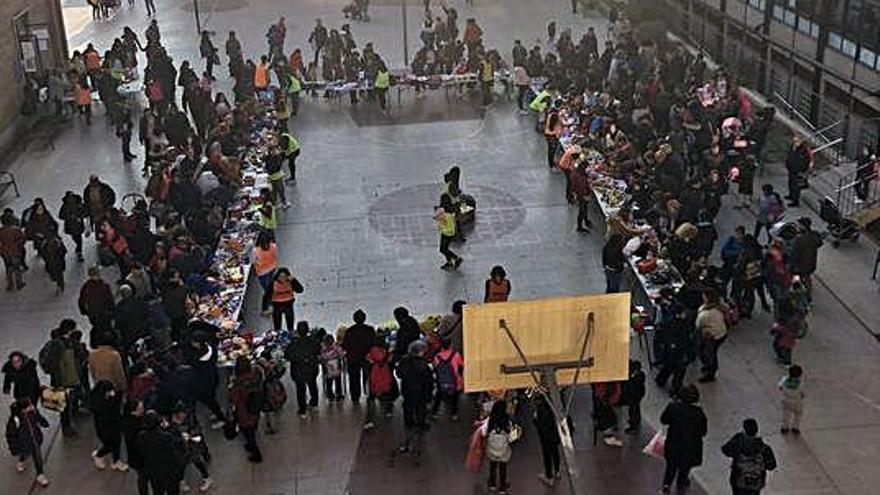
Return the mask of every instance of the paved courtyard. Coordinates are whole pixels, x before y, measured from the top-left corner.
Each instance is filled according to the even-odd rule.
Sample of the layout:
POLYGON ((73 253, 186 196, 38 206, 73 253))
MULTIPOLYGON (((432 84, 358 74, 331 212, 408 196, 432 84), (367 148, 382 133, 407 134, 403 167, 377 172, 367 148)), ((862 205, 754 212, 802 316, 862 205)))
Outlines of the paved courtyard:
MULTIPOLYGON (((294 206, 281 214, 278 235, 282 263, 291 267, 307 289, 297 303, 298 317, 332 329, 362 307, 373 324, 390 318, 393 307, 403 304, 416 314, 445 312, 454 299, 481 300, 484 280, 493 264, 506 266, 516 299, 602 292, 605 286, 600 260, 602 233, 582 234, 574 231, 576 212, 565 203, 563 176, 546 169, 544 140, 534 132, 534 121, 503 99, 482 113, 468 96, 447 98, 441 90, 418 100, 409 95, 384 118, 375 109, 308 99, 291 125, 303 143, 296 186, 288 194, 294 206), (445 172, 453 163, 461 166, 463 189, 475 196, 480 206, 476 227, 459 251, 466 261, 456 273, 442 273, 431 214, 445 172)), ((789 495, 874 494, 880 484, 880 375, 878 287, 868 279, 877 247, 865 238, 857 244, 821 250, 811 335, 799 343, 794 356, 806 367, 808 403, 801 437, 781 437, 776 428, 779 418, 775 386, 783 370, 774 363, 768 333, 771 321, 763 312, 739 325, 721 352, 720 380, 700 388, 709 423, 704 465, 693 473, 698 483, 691 493, 727 494, 727 462, 718 449, 748 415, 757 418, 781 462, 764 493, 789 495)), ((301 422, 290 408, 285 411, 280 435, 261 438, 266 462, 256 467, 246 462, 242 448, 216 432, 208 435, 216 493, 249 493, 253 495, 373 493, 484 494, 485 477, 470 474, 462 466, 471 425, 440 420, 427 435, 427 455, 419 468, 404 460, 389 468, 387 456, 403 434, 399 416, 364 435, 360 430, 362 411, 347 403, 321 407, 314 420, 301 422)), ((57 206, 65 190, 81 190, 91 173, 98 173, 120 193, 143 191, 139 167, 123 164, 118 144, 99 109, 93 127, 74 124, 59 136, 53 149, 35 149, 4 165, 18 176, 22 198, 3 197, 0 204, 21 211, 36 195, 57 206)), ((591 444, 589 390, 579 390, 575 403, 576 442, 587 493, 655 494, 662 474, 663 463, 641 454, 669 397, 649 384, 643 411, 645 426, 638 437, 626 436, 623 449, 591 444)), ((248 55, 264 52, 266 26, 282 14, 287 17, 287 47, 307 47, 308 32, 317 16, 333 28, 343 23, 339 3, 314 0, 202 0, 201 19, 220 47, 228 29, 236 30, 248 55)), ((61 317, 79 317, 74 294, 97 255, 91 247, 83 264, 68 260, 68 292, 57 298, 35 260, 24 291, 0 295, 0 355, 17 348, 34 355, 61 317)), ((568 0, 476 0, 476 8, 452 0, 462 20, 475 16, 483 28, 487 45, 508 55, 514 37, 532 45, 551 18, 573 28, 576 38, 591 24, 604 33, 604 19, 570 16, 568 0)), ((46 470, 54 482, 45 493, 96 494, 135 493, 133 474, 95 473, 89 458, 93 436, 88 415, 77 419, 83 436, 71 442, 51 435, 46 470)), ((83 0, 65 0, 71 50, 91 42, 105 48, 126 24, 142 33, 147 21, 140 1, 111 20, 94 24, 83 0)), ((178 66, 182 59, 197 60, 197 40, 190 0, 156 0, 163 41, 178 66)), ((359 45, 371 39, 392 67, 401 67, 400 7, 388 0, 371 4, 372 23, 352 25, 359 45)), ((514 493, 552 493, 537 482, 541 456, 533 433, 528 431, 511 464, 514 493)), ((38 492, 24 476, 16 476, 10 460, 0 481, 0 495, 38 492)), ((718 220, 723 239, 739 224, 752 225, 753 215, 725 206, 718 220)), ((410 53, 417 42, 421 2, 409 1, 410 53)), ((265 329, 255 296, 249 298, 245 318, 249 324, 265 329)), ((770 163, 763 180, 782 184, 784 171, 779 163, 770 163)), ((231 83, 222 77, 217 86, 228 89, 231 83)), ((644 357, 634 341, 632 355, 644 357)))

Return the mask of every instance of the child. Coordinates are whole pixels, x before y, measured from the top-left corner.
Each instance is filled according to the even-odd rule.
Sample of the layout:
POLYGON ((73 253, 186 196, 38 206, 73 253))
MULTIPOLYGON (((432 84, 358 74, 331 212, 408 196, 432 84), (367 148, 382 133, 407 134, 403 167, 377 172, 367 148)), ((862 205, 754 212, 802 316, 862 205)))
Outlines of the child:
POLYGON ((623 400, 628 409, 628 425, 624 432, 628 434, 633 434, 637 433, 640 427, 641 420, 640 403, 645 395, 645 386, 646 376, 642 368, 641 362, 637 360, 630 360, 629 369, 629 378, 623 385, 623 400))
POLYGON ((342 373, 344 352, 340 345, 336 343, 335 338, 328 334, 323 337, 320 357, 327 385, 326 391, 327 399, 331 402, 344 400, 342 385, 342 373))
POLYGON ((487 438, 486 445, 486 455, 489 462, 489 471, 488 488, 490 492, 497 489, 499 494, 506 494, 509 488, 507 472, 507 466, 512 454, 511 442, 511 423, 507 408, 507 401, 500 399, 493 404, 488 420, 486 431, 487 438))
POLYGON ((384 340, 380 340, 368 352, 367 357, 370 367, 368 382, 369 395, 367 401, 367 411, 366 418, 363 428, 368 431, 374 427, 375 401, 379 401, 382 411, 387 418, 391 417, 393 404, 399 394, 399 388, 393 374, 389 363, 391 355, 384 340))
MULTIPOLYGON (((198 490, 202 492, 208 491, 213 484, 206 464, 211 458, 208 448, 197 420, 185 403, 179 401, 174 407, 170 419, 170 423, 172 427, 179 431, 184 443, 186 465, 192 464, 198 471, 201 477, 201 481, 198 490)), ((180 482, 181 490, 187 492, 189 488, 184 480, 180 482)))
POLYGON ((792 352, 795 345, 802 319, 801 315, 795 311, 794 307, 791 301, 787 299, 781 299, 778 303, 779 307, 778 316, 770 334, 774 335, 773 348, 776 354, 777 362, 784 365, 791 365, 792 352))
POLYGON ((778 386, 782 394, 782 400, 783 420, 781 430, 782 435, 790 432, 796 434, 800 434, 800 423, 803 412, 803 402, 805 397, 802 380, 803 370, 801 366, 797 365, 791 365, 788 370, 788 374, 781 379, 778 386))
POLYGON ((459 396, 464 389, 462 376, 463 370, 463 359, 460 353, 452 347, 449 339, 442 339, 441 344, 441 349, 433 359, 433 363, 437 381, 437 390, 433 401, 432 414, 437 417, 441 402, 445 402, 449 410, 451 420, 455 422, 458 418, 458 408, 459 396))
POLYGON ((593 414, 594 427, 597 431, 601 431, 603 435, 603 440, 606 445, 618 447, 623 446, 623 442, 614 434, 618 427, 618 420, 616 408, 621 404, 622 390, 621 382, 598 382, 592 384, 593 396, 593 414))
POLYGON ((10 406, 10 416, 6 429, 6 437, 10 454, 17 456, 19 460, 16 465, 16 471, 22 473, 27 469, 25 463, 28 458, 32 458, 37 475, 35 480, 43 487, 48 486, 49 481, 43 472, 43 461, 41 447, 43 440, 43 436, 34 405, 29 398, 20 398, 10 406))
POLYGON ((258 362, 262 369, 264 377, 265 405, 263 410, 266 421, 266 433, 270 435, 277 433, 280 413, 287 399, 287 393, 282 381, 281 382, 286 370, 286 361, 282 358, 275 358, 270 351, 266 351, 263 356, 258 362))

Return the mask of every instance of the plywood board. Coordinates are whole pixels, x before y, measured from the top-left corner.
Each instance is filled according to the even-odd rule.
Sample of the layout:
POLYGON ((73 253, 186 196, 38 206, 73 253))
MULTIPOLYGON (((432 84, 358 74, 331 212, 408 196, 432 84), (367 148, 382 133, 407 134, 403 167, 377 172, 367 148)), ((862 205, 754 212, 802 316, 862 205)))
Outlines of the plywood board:
MULTIPOLYGON (((630 324, 630 293, 619 293, 482 304, 469 304, 464 307, 463 322, 465 361, 465 388, 467 392, 531 387, 535 383, 529 374, 503 374, 500 366, 522 366, 523 362, 504 330, 499 325, 499 320, 504 319, 531 365, 577 361, 587 329, 587 314, 594 313, 594 330, 584 357, 593 359, 593 367, 581 369, 578 383, 625 380, 628 375, 630 324)), ((557 380, 560 385, 572 384, 575 369, 557 371, 557 380)))

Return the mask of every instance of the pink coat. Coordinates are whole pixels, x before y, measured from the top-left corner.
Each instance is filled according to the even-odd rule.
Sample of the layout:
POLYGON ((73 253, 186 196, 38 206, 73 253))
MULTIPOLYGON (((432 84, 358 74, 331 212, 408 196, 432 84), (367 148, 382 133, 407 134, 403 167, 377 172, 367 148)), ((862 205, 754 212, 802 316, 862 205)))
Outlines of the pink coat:
POLYGON ((451 365, 456 378, 456 386, 458 391, 464 391, 463 373, 464 361, 462 355, 452 348, 442 350, 436 354, 433 362, 435 369, 438 367, 441 361, 449 361, 451 365))

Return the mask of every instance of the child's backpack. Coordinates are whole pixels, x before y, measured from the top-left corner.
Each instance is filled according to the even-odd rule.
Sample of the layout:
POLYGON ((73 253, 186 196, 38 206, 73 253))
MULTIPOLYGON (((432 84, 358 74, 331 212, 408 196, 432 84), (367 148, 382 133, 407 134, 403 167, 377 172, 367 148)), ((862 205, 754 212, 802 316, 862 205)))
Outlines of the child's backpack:
POLYGON ((283 384, 280 380, 270 380, 265 383, 265 397, 264 412, 270 412, 279 411, 287 401, 287 395, 286 390, 283 384))
POLYGON ((333 354, 325 361, 324 366, 325 373, 327 378, 333 379, 338 378, 342 375, 342 360, 338 354, 333 354))
POLYGON ((43 372, 48 375, 52 375, 59 363, 63 349, 63 345, 56 339, 51 339, 40 349, 38 357, 38 363, 43 372))
POLYGON ((393 388, 393 377, 392 372, 387 362, 380 363, 376 363, 371 367, 369 379, 370 394, 378 397, 387 395, 391 393, 393 388))
POLYGON ((506 462, 509 460, 512 453, 509 434, 505 431, 496 429, 491 431, 487 436, 486 449, 486 455, 490 461, 499 462, 506 462))
POLYGON ((455 356, 455 352, 451 352, 447 359, 440 359, 436 368, 436 372, 439 392, 445 396, 450 396, 454 395, 458 387, 456 374, 451 362, 455 356))
POLYGON ((736 462, 736 468, 737 474, 734 481, 735 487, 738 489, 758 492, 765 486, 765 461, 763 451, 759 451, 751 455, 742 454, 737 457, 736 462))

